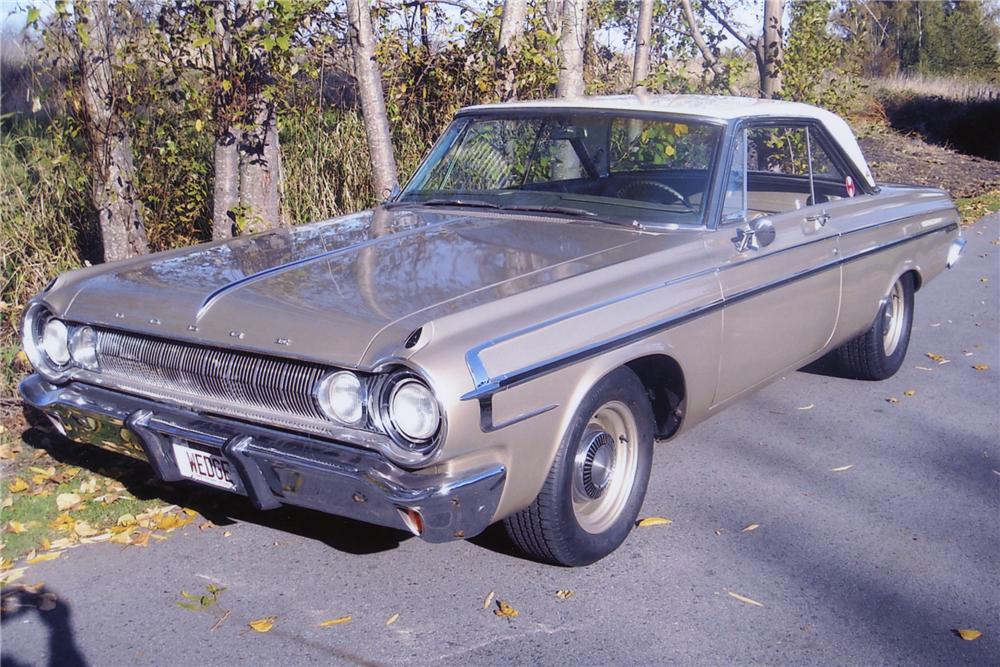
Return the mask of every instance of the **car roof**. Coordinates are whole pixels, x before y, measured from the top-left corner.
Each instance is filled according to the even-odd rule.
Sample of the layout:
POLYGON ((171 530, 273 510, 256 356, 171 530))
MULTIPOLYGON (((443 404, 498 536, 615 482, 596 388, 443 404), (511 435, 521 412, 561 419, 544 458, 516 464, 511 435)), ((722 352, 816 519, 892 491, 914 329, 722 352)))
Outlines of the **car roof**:
POLYGON ((850 126, 839 116, 819 107, 803 103, 780 100, 727 96, 658 94, 635 95, 598 96, 521 101, 465 107, 464 112, 500 111, 504 110, 587 109, 631 112, 640 111, 680 115, 729 121, 759 118, 786 117, 816 120, 822 124, 871 186, 875 187, 875 181, 850 126))

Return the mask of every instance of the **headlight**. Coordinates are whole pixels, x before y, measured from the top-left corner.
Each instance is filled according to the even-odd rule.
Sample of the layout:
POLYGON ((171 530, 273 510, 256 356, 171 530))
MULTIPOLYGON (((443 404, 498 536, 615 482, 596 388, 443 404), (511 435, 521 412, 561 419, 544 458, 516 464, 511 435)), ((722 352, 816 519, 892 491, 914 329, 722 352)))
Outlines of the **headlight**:
POLYGON ((415 378, 407 378, 394 385, 389 398, 388 413, 391 423, 402 436, 415 443, 426 443, 437 433, 441 419, 440 410, 433 394, 427 386, 415 378))
POLYGON ((362 383, 358 376, 351 372, 341 371, 332 374, 321 380, 317 388, 316 395, 317 403, 324 414, 334 420, 351 425, 360 423, 363 417, 364 392, 362 383))
POLYGON ((69 331, 64 322, 55 318, 49 318, 43 325, 40 344, 40 348, 51 363, 58 367, 65 366, 71 359, 69 348, 69 331))
POLYGON ((75 330, 70 337, 69 350, 73 360, 83 368, 94 371, 99 370, 97 358, 97 335, 94 329, 88 326, 84 326, 75 330))

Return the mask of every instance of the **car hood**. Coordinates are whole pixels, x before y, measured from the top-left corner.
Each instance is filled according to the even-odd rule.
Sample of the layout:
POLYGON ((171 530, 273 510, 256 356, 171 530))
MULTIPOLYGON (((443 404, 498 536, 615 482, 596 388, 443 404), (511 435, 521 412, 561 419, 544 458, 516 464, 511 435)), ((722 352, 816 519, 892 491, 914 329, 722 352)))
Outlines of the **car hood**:
POLYGON ((621 260, 624 248, 639 239, 641 232, 611 225, 571 222, 553 218, 399 208, 381 208, 341 218, 143 257, 65 274, 43 298, 66 319, 159 336, 353 366, 362 365, 365 351, 379 332, 397 326, 401 344, 410 331, 435 317, 514 294, 621 260))

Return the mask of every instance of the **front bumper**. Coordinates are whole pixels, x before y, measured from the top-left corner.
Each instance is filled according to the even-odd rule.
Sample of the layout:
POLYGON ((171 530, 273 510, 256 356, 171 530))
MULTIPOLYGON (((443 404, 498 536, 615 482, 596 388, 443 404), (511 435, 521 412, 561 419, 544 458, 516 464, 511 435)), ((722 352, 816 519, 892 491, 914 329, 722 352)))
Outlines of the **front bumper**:
POLYGON ((493 521, 507 473, 500 463, 460 474, 411 472, 397 467, 378 454, 335 443, 181 409, 158 402, 80 383, 54 386, 36 374, 24 379, 19 389, 26 403, 43 412, 66 437, 148 461, 159 480, 170 482, 185 480, 174 459, 172 442, 181 441, 227 459, 238 474, 236 493, 245 494, 258 509, 271 509, 287 503, 408 531, 434 543, 475 536, 493 521))

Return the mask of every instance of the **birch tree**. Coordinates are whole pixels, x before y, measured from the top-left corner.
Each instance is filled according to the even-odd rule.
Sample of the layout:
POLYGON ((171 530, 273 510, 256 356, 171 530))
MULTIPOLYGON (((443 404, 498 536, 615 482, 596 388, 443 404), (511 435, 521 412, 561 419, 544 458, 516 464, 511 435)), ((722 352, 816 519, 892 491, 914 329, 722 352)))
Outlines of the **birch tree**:
POLYGON ((121 65, 115 35, 114 19, 108 0, 97 0, 75 4, 76 34, 79 40, 79 90, 82 101, 82 113, 90 150, 92 169, 91 199, 98 216, 105 261, 119 260, 147 253, 148 245, 141 207, 135 187, 136 174, 130 136, 120 108, 121 91, 116 89, 116 71, 121 65))
POLYGON ((516 97, 516 62, 527 14, 527 0, 505 0, 501 20, 498 42, 498 58, 502 64, 500 97, 503 102, 516 97))
POLYGON ((559 38, 560 68, 557 84, 557 97, 576 97, 583 96, 585 91, 583 71, 585 47, 587 36, 587 0, 562 0, 561 30, 559 38))
POLYGON ((764 0, 763 27, 758 36, 746 35, 729 21, 724 10, 715 9, 707 0, 702 5, 724 29, 754 55, 758 71, 759 89, 760 96, 764 98, 775 98, 781 95, 782 83, 783 35, 782 20, 784 8, 784 0, 764 0))
POLYGON ((644 94, 646 90, 642 83, 649 75, 650 67, 650 44, 652 28, 653 0, 641 0, 637 23, 636 40, 632 76, 632 92, 636 94, 644 94))
POLYGON ((371 20, 369 0, 347 0, 348 18, 355 73, 372 167, 373 181, 378 199, 384 199, 398 188, 398 175, 391 140, 391 135, 386 112, 380 71, 375 55, 375 40, 371 20))

